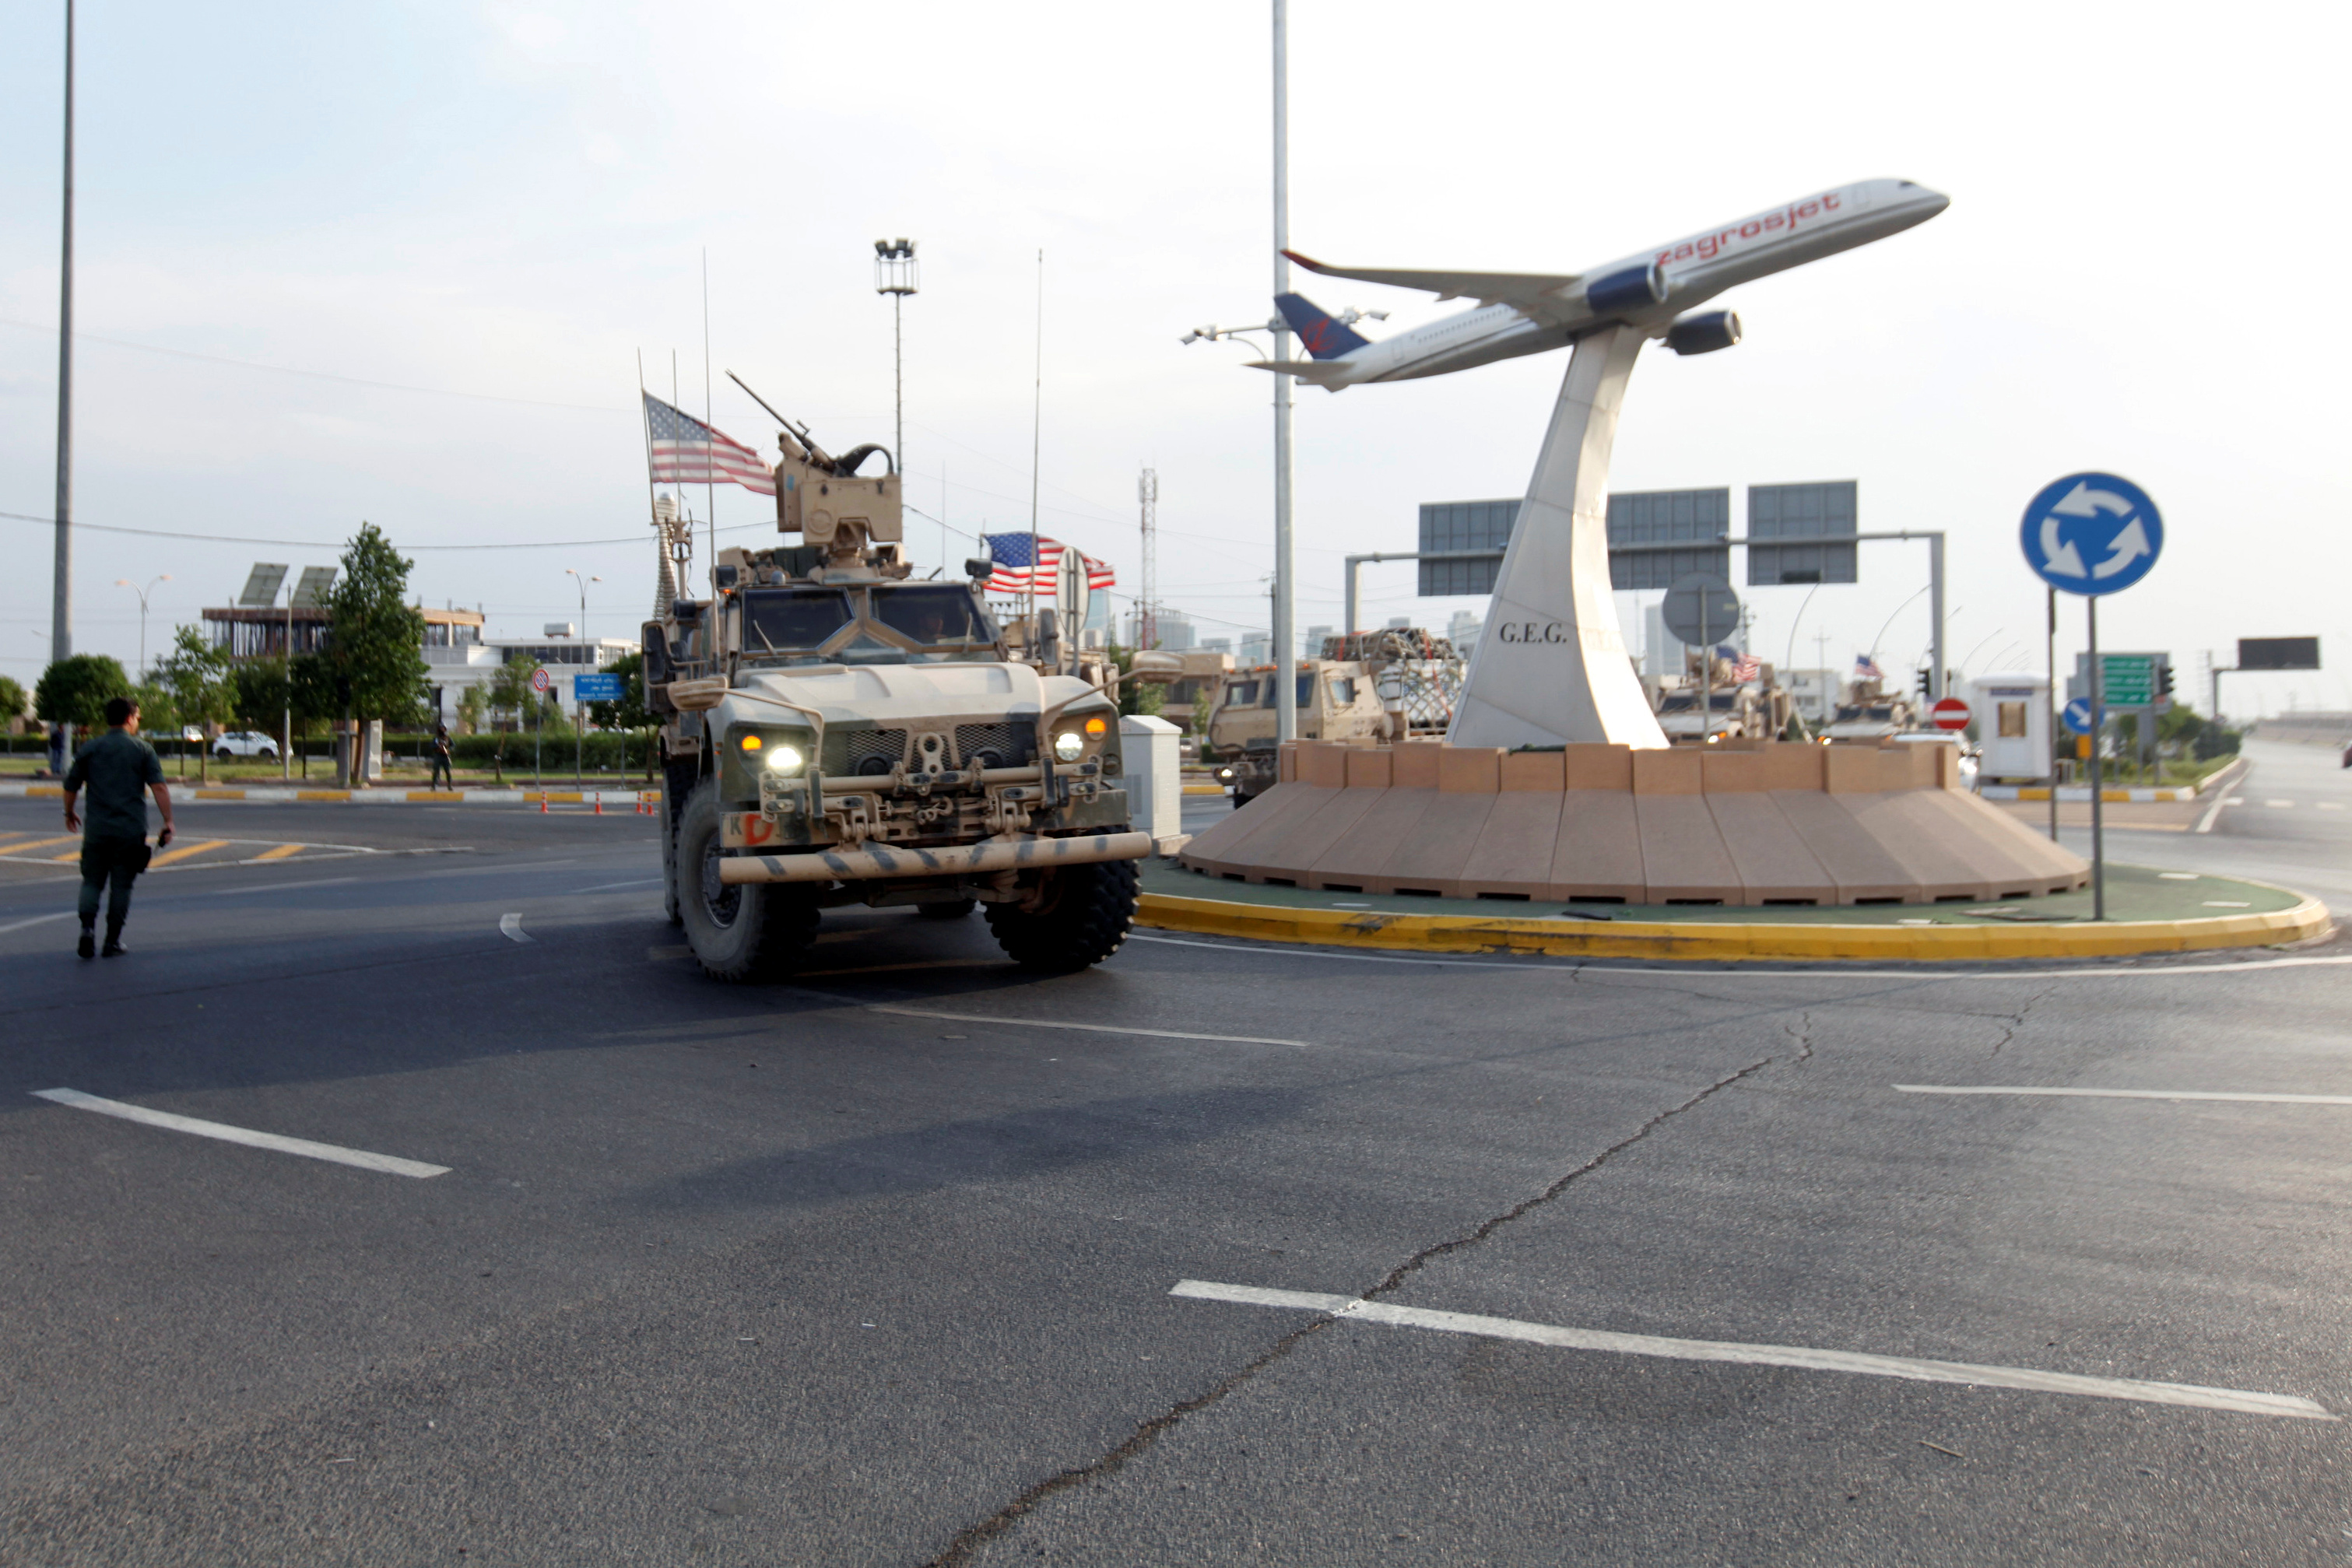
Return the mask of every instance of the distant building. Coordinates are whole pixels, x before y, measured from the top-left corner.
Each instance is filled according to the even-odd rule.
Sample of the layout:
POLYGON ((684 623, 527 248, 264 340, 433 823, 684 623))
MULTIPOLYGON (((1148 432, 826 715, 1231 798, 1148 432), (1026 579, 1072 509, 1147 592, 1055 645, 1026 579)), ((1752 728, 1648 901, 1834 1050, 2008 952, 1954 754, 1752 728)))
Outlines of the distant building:
MULTIPOLYGON (((1188 619, 1181 613, 1161 610, 1155 616, 1156 646, 1161 651, 1184 652, 1196 647, 1194 628, 1188 619)), ((1139 612, 1129 612, 1124 620, 1123 637, 1125 646, 1140 647, 1142 641, 1139 612)))
MULTIPOLYGON (((236 659, 285 656, 290 633, 292 653, 300 654, 320 652, 331 617, 325 606, 299 606, 290 609, 228 607, 202 609, 201 619, 211 631, 214 645, 236 659)), ((460 649, 479 644, 485 619, 481 612, 449 610, 436 611, 416 606, 425 622, 423 646, 429 660, 432 649, 460 649)))
POLYGON ((1302 645, 1301 655, 1307 657, 1320 657, 1326 638, 1332 634, 1333 629, 1327 625, 1317 625, 1307 628, 1302 645))
POLYGON ((1199 645, 1200 652, 1231 654, 1233 644, 1229 637, 1219 637, 1203 640, 1199 645))
POLYGON ((1240 645, 1239 664, 1244 666, 1258 666, 1271 663, 1271 633, 1254 632, 1243 634, 1240 645))
POLYGON ((1805 669, 1778 672, 1778 677, 1784 689, 1790 692, 1795 711, 1811 725, 1821 726, 1830 722, 1844 680, 1843 672, 1826 669, 1805 669))
POLYGON ((576 706, 570 681, 572 676, 607 669, 624 656, 639 649, 635 639, 558 637, 478 639, 467 643, 436 647, 429 642, 423 652, 428 669, 426 683, 444 723, 453 723, 463 694, 468 686, 488 686, 501 666, 518 657, 526 657, 548 668, 555 682, 551 693, 566 709, 576 706))
POLYGON ((1483 630, 1483 618, 1468 611, 1455 611, 1450 619, 1446 634, 1458 654, 1466 658, 1475 648, 1483 630))

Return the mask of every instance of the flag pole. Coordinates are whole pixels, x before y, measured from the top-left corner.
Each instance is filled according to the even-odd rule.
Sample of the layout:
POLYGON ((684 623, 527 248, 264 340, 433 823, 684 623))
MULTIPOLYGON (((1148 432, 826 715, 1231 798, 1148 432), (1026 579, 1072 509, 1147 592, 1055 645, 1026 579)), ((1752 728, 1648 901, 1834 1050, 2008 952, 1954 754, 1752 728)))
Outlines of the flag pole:
POLYGON ((1039 461, 1041 453, 1043 253, 1042 246, 1037 253, 1036 297, 1033 393, 1033 450, 1032 502, 1030 529, 1031 556, 1027 582, 1030 653, 1034 656, 1038 646, 1036 579, 1040 567, 1040 546, 1038 529, 1039 461))
POLYGON ((706 408, 704 429, 707 525, 714 594, 715 599, 717 558, 715 508, 715 478, 711 470, 713 415, 711 394, 708 274, 708 252, 704 246, 701 263, 703 331, 703 345, 705 357, 706 408))

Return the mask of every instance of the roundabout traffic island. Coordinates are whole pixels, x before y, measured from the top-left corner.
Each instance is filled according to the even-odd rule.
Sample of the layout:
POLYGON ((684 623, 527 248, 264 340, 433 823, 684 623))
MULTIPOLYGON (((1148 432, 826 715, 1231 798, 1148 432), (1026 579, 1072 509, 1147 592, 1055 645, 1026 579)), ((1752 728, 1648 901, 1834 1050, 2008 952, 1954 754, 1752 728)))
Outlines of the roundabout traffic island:
POLYGON ((2325 906, 2291 891, 2186 873, 2109 867, 2110 920, 2093 923, 2087 862, 1960 789, 1955 748, 1947 745, 1810 746, 1769 743, 1670 749, 1583 744, 1518 752, 1417 742, 1387 747, 1298 741, 1286 746, 1276 787, 1145 873, 1141 924, 1160 928, 1289 942, 1441 952, 1504 951, 1650 958, 1972 959, 2103 956, 2300 942, 2328 929, 2325 906))

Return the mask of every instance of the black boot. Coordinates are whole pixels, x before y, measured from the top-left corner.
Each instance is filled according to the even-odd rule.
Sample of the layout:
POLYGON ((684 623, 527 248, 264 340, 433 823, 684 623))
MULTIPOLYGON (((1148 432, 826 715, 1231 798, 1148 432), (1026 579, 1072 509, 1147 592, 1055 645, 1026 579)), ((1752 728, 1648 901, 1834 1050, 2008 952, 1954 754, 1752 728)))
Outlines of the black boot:
POLYGON ((83 959, 90 959, 96 956, 94 922, 85 922, 81 926, 77 950, 78 956, 83 959))
POLYGON ((109 924, 104 945, 100 952, 102 957, 110 957, 124 956, 127 951, 121 940, 121 925, 109 924))

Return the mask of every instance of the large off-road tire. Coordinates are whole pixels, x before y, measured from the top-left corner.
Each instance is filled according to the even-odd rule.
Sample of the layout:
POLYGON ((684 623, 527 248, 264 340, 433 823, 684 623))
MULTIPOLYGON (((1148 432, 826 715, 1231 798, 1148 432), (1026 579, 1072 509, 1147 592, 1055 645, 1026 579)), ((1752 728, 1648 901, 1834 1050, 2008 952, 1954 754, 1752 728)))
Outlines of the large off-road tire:
POLYGON ((705 779, 688 796, 677 824, 673 885, 690 949, 707 975, 727 982, 754 982, 782 974, 799 960, 815 936, 820 915, 809 894, 783 884, 725 886, 719 883, 720 811, 716 780, 705 779))
POLYGON ((685 799, 690 794, 697 777, 691 768, 664 762, 663 789, 657 805, 662 827, 663 880, 666 917, 674 927, 684 925, 676 869, 676 849, 678 822, 685 799))
POLYGON ((1037 909, 1031 912, 1015 904, 992 904, 985 909, 992 934, 1010 957, 1024 967, 1049 972, 1073 972, 1105 960, 1118 949, 1129 933, 1137 908, 1139 874, 1136 862, 1123 861, 1066 866, 1046 873, 1037 909))

